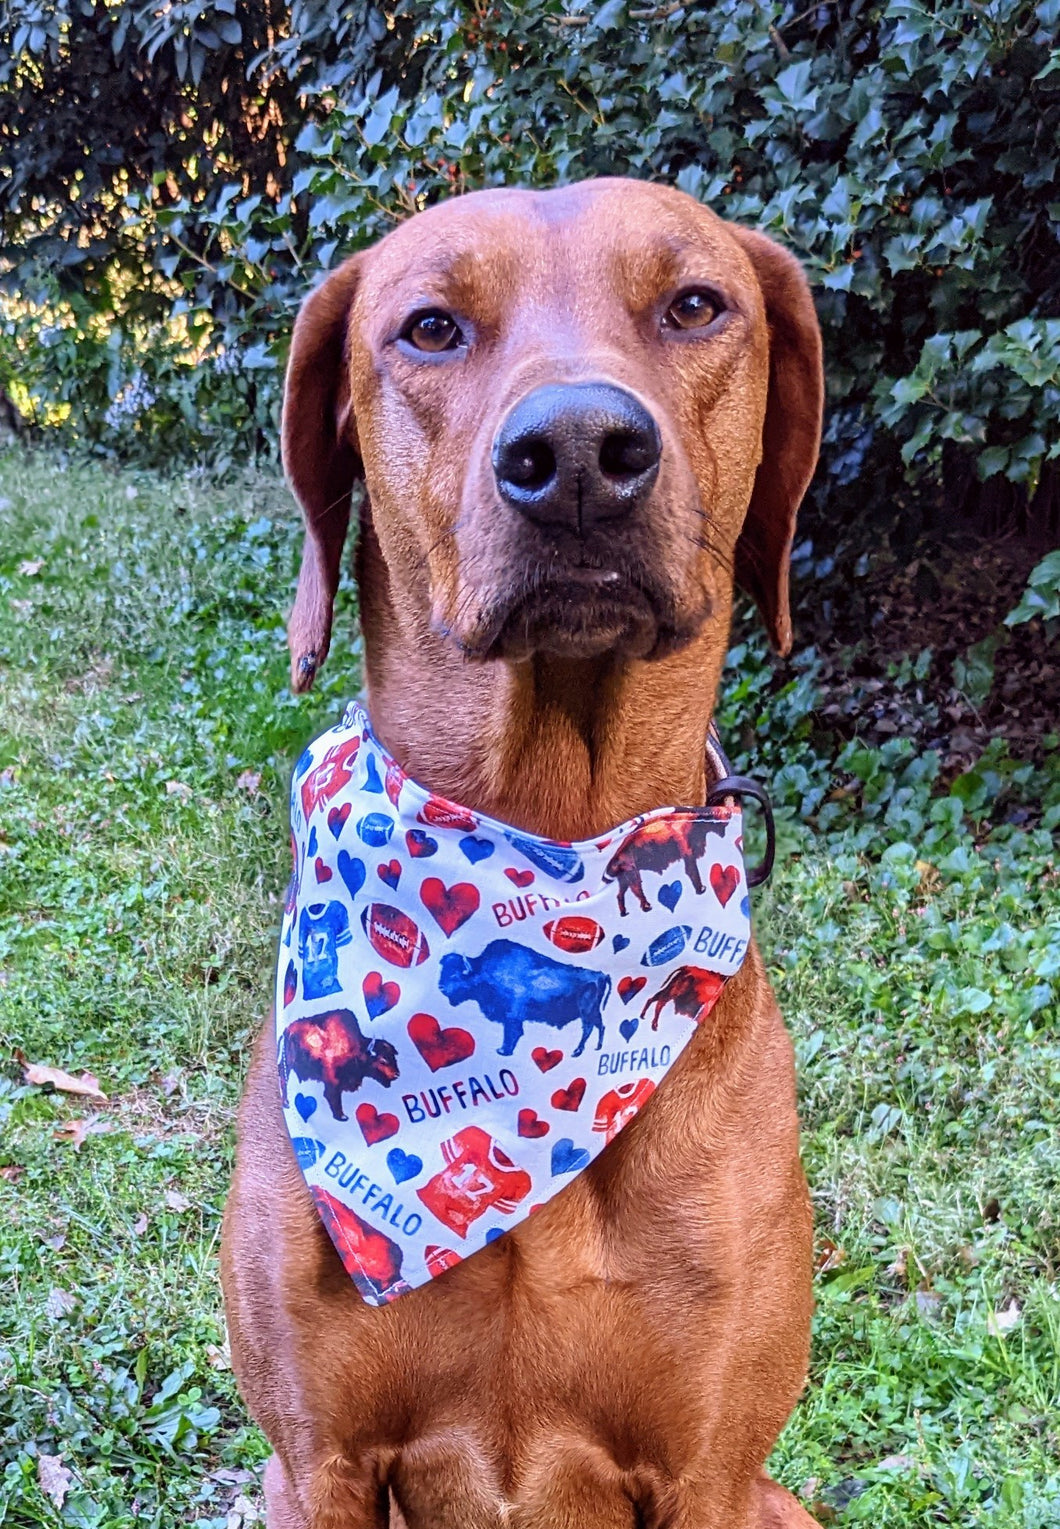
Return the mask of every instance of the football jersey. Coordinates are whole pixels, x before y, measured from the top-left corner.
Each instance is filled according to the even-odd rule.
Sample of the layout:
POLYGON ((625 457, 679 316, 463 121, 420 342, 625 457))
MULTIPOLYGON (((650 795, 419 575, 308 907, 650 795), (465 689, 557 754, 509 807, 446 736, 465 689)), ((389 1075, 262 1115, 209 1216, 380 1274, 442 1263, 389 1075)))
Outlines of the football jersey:
POLYGON ((302 965, 303 998, 312 1001, 333 995, 341 990, 338 972, 339 948, 350 943, 352 938, 347 910, 341 902, 333 901, 326 904, 313 904, 302 909, 298 925, 298 952, 302 965))
POLYGON ((603 1095, 597 1104, 592 1130, 604 1133, 605 1144, 610 1142, 619 1132, 640 1110, 655 1090, 655 1084, 649 1077, 618 1086, 603 1095))
POLYGON ((436 1218, 463 1239, 472 1223, 492 1208, 509 1215, 530 1192, 532 1185, 530 1176, 510 1160, 485 1130, 472 1126, 461 1130, 452 1138, 442 1142, 441 1151, 446 1164, 417 1194, 436 1218))

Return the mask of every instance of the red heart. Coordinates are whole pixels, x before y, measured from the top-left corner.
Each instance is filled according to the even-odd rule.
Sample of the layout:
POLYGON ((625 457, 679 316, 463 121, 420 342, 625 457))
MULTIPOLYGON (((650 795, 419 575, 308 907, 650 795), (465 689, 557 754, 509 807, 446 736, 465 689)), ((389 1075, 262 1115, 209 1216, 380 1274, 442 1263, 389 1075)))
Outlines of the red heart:
POLYGON ((380 878, 392 889, 396 889, 400 879, 402 867, 400 861, 395 858, 388 862, 377 866, 377 872, 380 878))
POLYGON ((549 1132, 550 1128, 549 1124, 539 1118, 534 1110, 525 1108, 519 1111, 517 1119, 518 1133, 521 1137, 532 1138, 540 1138, 549 1132))
POLYGON ((375 1019, 392 1009, 400 1000, 400 987, 396 981, 383 981, 381 974, 377 971, 370 971, 362 981, 362 990, 365 998, 369 1019, 375 1019))
POLYGON ((339 837, 352 809, 352 804, 348 802, 339 807, 333 807, 329 812, 327 818, 328 827, 335 838, 339 837))
POLYGON ((398 1117, 390 1113, 379 1113, 371 1103, 365 1102, 356 1107, 355 1116, 367 1144, 371 1145, 394 1136, 401 1127, 398 1117))
POLYGON ((618 994, 623 1004, 628 1004, 642 989, 646 984, 648 979, 644 976, 632 977, 627 975, 619 980, 617 987, 618 994))
POLYGON ((533 1049, 530 1056, 538 1068, 543 1072, 551 1070, 563 1060, 564 1054, 559 1050, 549 1050, 540 1046, 533 1049))
POLYGON ((326 882, 332 879, 333 873, 332 869, 324 863, 323 859, 318 856, 315 861, 315 867, 316 879, 318 883, 326 882))
POLYGON ((577 1078, 565 1089, 558 1089, 551 1097, 551 1103, 554 1108, 569 1111, 577 1111, 584 1097, 587 1085, 585 1078, 577 1078))
POLYGON ((447 889, 439 878, 431 877, 423 882, 420 892, 422 902, 446 935, 450 936, 470 918, 481 904, 478 889, 469 883, 458 883, 447 889))
POLYGON ((407 1031, 414 1044, 432 1072, 464 1060, 471 1056, 475 1050, 475 1040, 469 1032, 457 1027, 442 1029, 437 1019, 425 1013, 418 1013, 408 1022, 407 1031))
POLYGON ((740 873, 736 867, 725 867, 715 864, 710 867, 709 878, 711 886, 717 897, 720 904, 724 907, 730 899, 736 890, 740 879, 740 873))
POLYGON ((513 867, 506 867, 504 873, 517 888, 524 888, 534 882, 534 871, 527 869, 520 870, 513 867))

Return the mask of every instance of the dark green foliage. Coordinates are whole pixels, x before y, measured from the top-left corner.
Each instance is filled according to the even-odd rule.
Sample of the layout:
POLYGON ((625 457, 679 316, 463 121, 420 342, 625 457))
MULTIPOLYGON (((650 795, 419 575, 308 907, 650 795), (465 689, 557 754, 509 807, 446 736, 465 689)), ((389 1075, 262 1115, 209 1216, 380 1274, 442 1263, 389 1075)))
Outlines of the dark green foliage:
POLYGON ((543 186, 596 173, 670 179, 728 217, 766 229, 801 255, 815 288, 826 338, 830 401, 825 458, 811 507, 818 524, 980 517, 988 530, 1035 500, 1040 531, 1055 529, 1060 379, 1060 0, 913 0, 648 6, 532 0, 490 6, 482 0, 347 0, 190 0, 170 8, 95 0, 8 0, 0 27, 0 196, 9 287, 44 307, 8 304, 0 346, 0 384, 35 421, 60 423, 88 444, 143 459, 273 448, 278 373, 294 307, 316 274, 429 200, 505 180, 543 186))

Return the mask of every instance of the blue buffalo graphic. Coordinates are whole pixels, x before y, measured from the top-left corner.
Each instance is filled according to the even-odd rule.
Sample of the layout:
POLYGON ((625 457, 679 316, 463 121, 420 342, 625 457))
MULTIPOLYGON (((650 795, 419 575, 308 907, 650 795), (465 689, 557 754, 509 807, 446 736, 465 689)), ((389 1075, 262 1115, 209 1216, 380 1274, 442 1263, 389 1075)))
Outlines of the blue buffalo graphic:
POLYGON ((503 1044, 498 1049, 500 1055, 512 1055, 527 1023, 538 1023, 560 1028, 579 1020, 582 1026, 581 1040, 572 1055, 580 1056, 593 1029, 597 1032, 597 1049, 601 1048, 604 1034, 602 1012, 611 992, 611 979, 607 974, 567 965, 504 938, 491 941, 479 954, 471 957, 449 951, 440 962, 439 989, 454 1006, 470 1000, 476 1002, 486 1018, 503 1026, 503 1044))

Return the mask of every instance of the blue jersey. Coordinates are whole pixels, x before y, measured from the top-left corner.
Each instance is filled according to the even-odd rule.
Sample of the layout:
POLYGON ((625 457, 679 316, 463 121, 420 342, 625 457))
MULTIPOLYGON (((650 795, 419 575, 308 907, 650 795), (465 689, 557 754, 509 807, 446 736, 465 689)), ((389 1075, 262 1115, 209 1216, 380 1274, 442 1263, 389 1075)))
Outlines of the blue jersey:
POLYGON ((342 902, 332 901, 326 904, 317 903, 303 908, 298 923, 298 953, 302 963, 303 997, 311 1001, 327 997, 342 990, 338 975, 338 952, 341 947, 350 943, 352 937, 347 912, 342 902))

